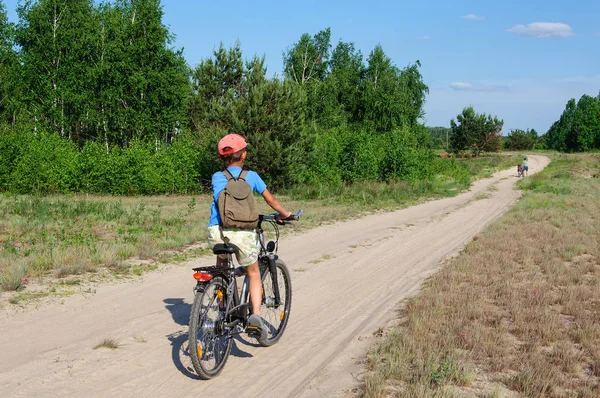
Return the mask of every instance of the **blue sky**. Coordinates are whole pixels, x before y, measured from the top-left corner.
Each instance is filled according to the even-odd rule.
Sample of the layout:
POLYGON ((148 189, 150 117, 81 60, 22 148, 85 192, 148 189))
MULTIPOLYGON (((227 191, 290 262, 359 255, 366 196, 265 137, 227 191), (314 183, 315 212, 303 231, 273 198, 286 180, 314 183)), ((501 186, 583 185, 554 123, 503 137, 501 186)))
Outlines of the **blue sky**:
MULTIPOLYGON (((560 115, 568 99, 586 94, 597 95, 600 85, 600 0, 559 1, 555 0, 491 1, 467 1, 433 0, 420 2, 365 0, 284 2, 280 1, 223 1, 163 0, 164 21, 176 36, 175 48, 183 48, 188 63, 195 66, 201 59, 211 56, 213 50, 221 42, 228 46, 240 40, 245 57, 265 54, 269 74, 281 74, 283 51, 299 39, 302 32, 312 34, 331 26, 333 46, 340 40, 354 42, 365 57, 379 43, 397 66, 402 67, 417 60, 421 60, 423 77, 430 90, 425 108, 427 125, 449 126, 449 121, 466 106, 473 105, 478 112, 492 113, 505 120, 504 134, 515 128, 534 128, 543 134, 560 115)), ((16 21, 15 7, 19 0, 4 0, 11 20, 16 21)))

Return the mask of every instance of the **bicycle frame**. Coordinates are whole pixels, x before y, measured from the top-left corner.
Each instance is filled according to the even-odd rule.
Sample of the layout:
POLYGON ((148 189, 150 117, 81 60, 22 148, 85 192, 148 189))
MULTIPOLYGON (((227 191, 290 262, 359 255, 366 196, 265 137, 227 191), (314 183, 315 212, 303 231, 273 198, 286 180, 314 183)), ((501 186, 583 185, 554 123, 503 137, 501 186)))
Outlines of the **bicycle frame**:
MULTIPOLYGON (((216 266, 193 268, 196 272, 195 277, 198 282, 194 290, 196 293, 201 292, 207 282, 214 277, 221 277, 226 281, 227 287, 227 300, 225 310, 225 327, 232 331, 237 326, 244 323, 249 315, 249 281, 248 276, 245 277, 240 291, 238 291, 236 272, 233 260, 233 254, 227 253, 227 267, 221 267, 216 266), (211 277, 206 277, 207 273, 211 277)), ((259 215, 259 219, 256 231, 260 249, 258 259, 259 268, 262 276, 264 272, 270 272, 273 285, 274 302, 271 304, 277 307, 281 304, 281 299, 279 287, 277 280, 277 251, 280 234, 278 226, 278 221, 276 215, 259 215), (268 222, 273 227, 275 234, 275 240, 265 243, 263 222, 268 222)), ((302 214, 302 210, 294 217, 298 218, 302 214)), ((230 338, 234 335, 239 333, 231 333, 230 338)), ((292 224, 287 221, 282 224, 292 224)), ((262 300, 265 300, 264 293, 262 300)))

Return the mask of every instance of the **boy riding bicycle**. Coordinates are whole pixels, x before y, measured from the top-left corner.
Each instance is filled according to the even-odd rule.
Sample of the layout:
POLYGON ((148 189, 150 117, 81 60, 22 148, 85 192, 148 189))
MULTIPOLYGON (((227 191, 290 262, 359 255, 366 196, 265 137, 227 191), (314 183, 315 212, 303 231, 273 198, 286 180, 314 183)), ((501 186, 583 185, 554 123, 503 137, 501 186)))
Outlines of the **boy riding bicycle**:
MULTIPOLYGON (((237 134, 228 134, 218 142, 218 152, 226 167, 225 171, 215 173, 212 178, 213 199, 208 229, 208 242, 211 249, 217 244, 221 243, 232 244, 238 247, 236 255, 238 263, 245 268, 249 279, 249 291, 252 304, 252 314, 248 320, 248 326, 258 328, 261 336, 266 337, 267 332, 264 321, 261 317, 260 309, 262 297, 262 287, 258 259, 259 250, 256 232, 253 227, 233 228, 224 223, 223 209, 225 201, 222 199, 227 187, 233 181, 244 180, 252 190, 262 195, 266 203, 278 213, 283 220, 291 215, 268 190, 265 183, 255 171, 244 171, 243 166, 247 156, 247 144, 244 138, 237 134), (220 209, 218 203, 222 204, 220 209)), ((227 257, 220 254, 217 258, 217 266, 227 266, 227 257)), ((253 197, 248 200, 254 201, 253 197)))

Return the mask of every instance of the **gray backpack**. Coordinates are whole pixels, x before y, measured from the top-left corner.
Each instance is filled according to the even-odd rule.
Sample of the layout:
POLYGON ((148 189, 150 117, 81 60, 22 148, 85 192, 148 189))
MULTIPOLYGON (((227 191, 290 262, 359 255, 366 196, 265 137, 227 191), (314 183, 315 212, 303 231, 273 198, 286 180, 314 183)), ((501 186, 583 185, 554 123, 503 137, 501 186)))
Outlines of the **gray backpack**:
POLYGON ((224 189, 218 196, 217 206, 221 220, 221 226, 224 228, 253 229, 257 227, 258 221, 258 208, 256 200, 254 197, 252 187, 246 182, 245 177, 248 171, 244 169, 236 180, 228 170, 222 171, 228 181, 224 189))

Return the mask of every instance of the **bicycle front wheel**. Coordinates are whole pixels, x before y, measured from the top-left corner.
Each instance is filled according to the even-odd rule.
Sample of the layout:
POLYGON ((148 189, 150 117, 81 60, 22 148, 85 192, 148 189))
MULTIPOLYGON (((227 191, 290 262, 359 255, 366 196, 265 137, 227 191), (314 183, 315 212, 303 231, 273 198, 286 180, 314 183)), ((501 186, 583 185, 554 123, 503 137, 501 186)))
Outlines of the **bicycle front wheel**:
POLYGON ((194 368, 201 379, 207 380, 217 376, 222 370, 229 356, 233 342, 230 336, 224 329, 227 285, 224 279, 218 277, 211 280, 203 292, 196 293, 190 316, 190 322, 188 334, 188 349, 194 368))
POLYGON ((278 342, 283 334, 288 322, 290 313, 292 298, 291 276, 286 265, 283 261, 278 259, 276 262, 276 276, 272 275, 268 266, 264 269, 262 277, 263 289, 263 294, 261 306, 261 315, 264 320, 268 330, 267 339, 257 341, 263 346, 271 346, 278 342), (275 282, 279 290, 280 301, 278 304, 275 298, 275 282))

